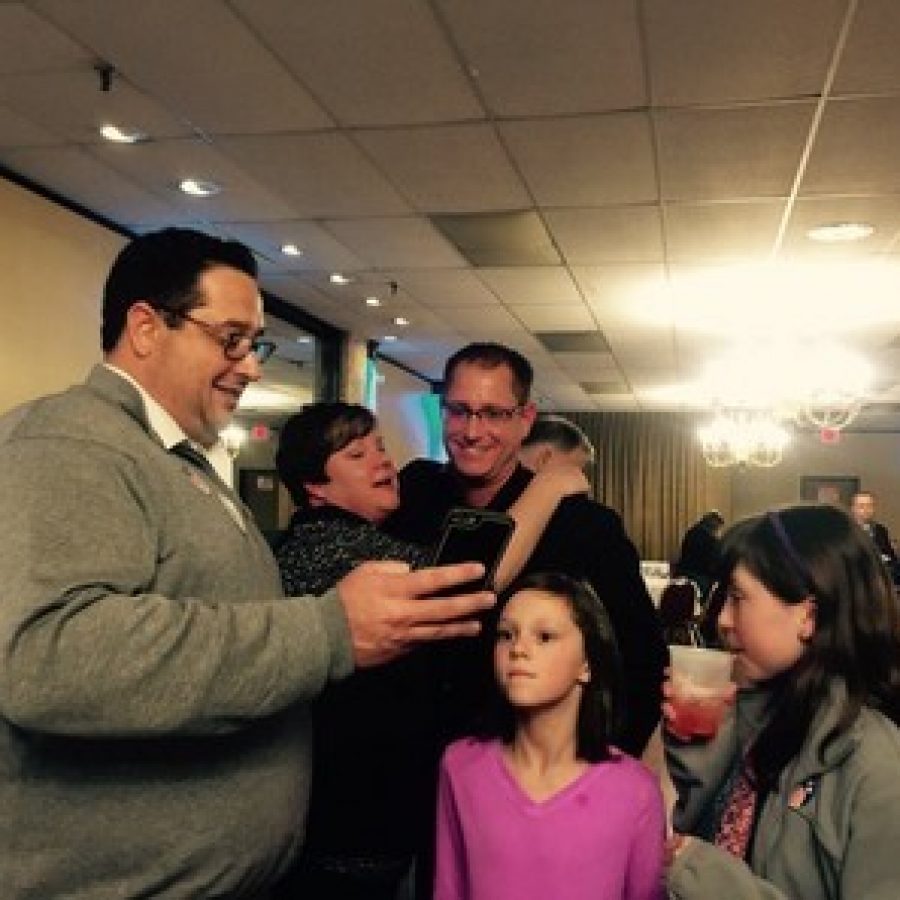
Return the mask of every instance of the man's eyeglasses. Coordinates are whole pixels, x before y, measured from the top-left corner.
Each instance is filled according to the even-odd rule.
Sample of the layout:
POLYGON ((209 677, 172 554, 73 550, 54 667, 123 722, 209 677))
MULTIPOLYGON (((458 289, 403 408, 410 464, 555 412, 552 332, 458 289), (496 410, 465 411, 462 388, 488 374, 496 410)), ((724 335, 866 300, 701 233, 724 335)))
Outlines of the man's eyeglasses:
POLYGON ((509 423, 513 418, 521 413, 524 408, 520 405, 509 407, 486 406, 476 410, 471 409, 468 405, 461 403, 445 402, 442 407, 443 417, 448 424, 459 425, 467 424, 472 419, 477 419, 489 425, 503 425, 509 423))
POLYGON ((276 343, 257 334, 248 334, 243 331, 237 330, 223 323, 208 323, 193 317, 189 313, 181 311, 170 311, 168 316, 184 320, 198 327, 217 343, 221 346, 225 357, 230 361, 239 362, 252 352, 255 356, 258 363, 263 365, 272 355, 276 348, 276 343))

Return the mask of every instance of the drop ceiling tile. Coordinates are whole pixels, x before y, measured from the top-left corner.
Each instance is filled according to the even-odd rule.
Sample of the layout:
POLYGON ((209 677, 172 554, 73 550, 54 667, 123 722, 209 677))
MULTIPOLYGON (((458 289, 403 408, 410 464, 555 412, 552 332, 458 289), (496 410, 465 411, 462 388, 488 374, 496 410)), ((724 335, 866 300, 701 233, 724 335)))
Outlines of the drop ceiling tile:
POLYGON ((277 54, 342 125, 405 124, 483 118, 484 113, 439 25, 427 5, 415 0, 331 0, 327 2, 296 4, 295 0, 237 0, 236 7, 277 54))
POLYGON ((0 164, 69 200, 117 223, 141 223, 145 226, 160 226, 179 219, 179 209, 173 204, 168 204, 129 179, 118 174, 78 147, 56 147, 25 149, 0 149, 0 164))
POLYGON ((478 269, 478 275, 500 300, 506 304, 514 306, 534 305, 581 305, 581 298, 567 270, 560 266, 540 267, 490 268, 478 269))
POLYGON ((783 254, 792 254, 824 260, 836 257, 867 255, 887 251, 895 241, 900 230, 900 195, 877 197, 850 197, 806 196, 798 198, 794 206, 782 247, 783 254), (870 224, 876 230, 865 240, 834 244, 812 241, 806 235, 807 230, 816 225, 853 222, 870 224))
POLYGON ((33 72, 51 68, 61 69, 66 68, 73 69, 83 66, 88 67, 93 61, 91 54, 74 42, 55 26, 27 7, 23 3, 0 3, 0 74, 23 72, 33 72))
POLYGON ((505 309, 499 307, 481 308, 460 307, 448 310, 445 318, 449 325, 466 335, 471 335, 471 340, 479 340, 479 335, 511 333, 515 333, 522 329, 521 323, 505 309))
POLYGON ((203 141, 192 139, 172 139, 133 145, 102 144, 91 148, 89 152, 113 170, 122 173, 146 189, 166 198, 186 216, 214 222, 235 222, 247 217, 247 210, 252 210, 254 220, 295 218, 294 212, 274 190, 270 191, 255 181, 214 147, 203 141), (178 182, 186 178, 210 180, 222 186, 222 192, 208 197, 190 197, 177 189, 178 182))
POLYGON ((661 264, 614 265, 573 268, 572 272, 598 322, 605 330, 608 325, 633 323, 636 327, 653 320, 652 306, 648 311, 648 304, 665 295, 667 284, 665 269, 661 264))
POLYGON ((752 204, 734 203, 703 205, 671 205, 665 209, 665 225, 669 258, 680 261, 725 259, 730 260, 764 259, 773 247, 785 201, 761 201, 752 204))
POLYGON ((465 307, 480 307, 497 305, 498 300, 482 283, 472 270, 464 269, 447 269, 445 270, 410 270, 385 272, 385 277, 393 279, 421 304, 442 313, 448 308, 465 307))
POLYGON ((447 213, 512 209, 528 207, 532 204, 522 182, 512 167, 491 126, 478 124, 458 125, 354 132, 354 137, 398 190, 417 210, 433 213, 447 213))
POLYGON ((597 408, 596 402, 586 394, 580 386, 574 383, 570 385, 559 385, 549 388, 546 393, 553 408, 568 411, 592 410, 597 408))
POLYGON ((409 212, 409 207, 371 162, 343 135, 336 133, 309 135, 282 135, 222 138, 216 144, 259 182, 278 192, 300 217, 307 218, 324 218, 334 216, 396 215, 409 212))
POLYGON ((690 201, 744 197, 786 196, 790 191, 804 149, 814 110, 812 103, 725 109, 696 109, 661 111, 656 114, 662 193, 664 198, 690 201))
POLYGON ((662 229, 658 207, 636 206, 632 207, 611 207, 599 209, 562 209, 545 211, 547 226, 569 265, 578 266, 622 262, 661 262, 663 258, 662 229))
POLYGON ((497 127, 539 205, 570 207, 652 202, 658 198, 649 120, 644 112, 626 112, 595 116, 535 120, 498 123, 497 127))
POLYGON ((442 338, 456 337, 456 329, 449 325, 438 315, 430 316, 426 314, 424 317, 418 316, 411 320, 411 324, 402 329, 403 333, 418 345, 425 341, 442 338))
POLYGON ((802 193, 887 193, 900 191, 900 154, 896 151, 900 140, 900 97, 832 101, 827 104, 801 187, 802 193))
POLYGON ((397 282, 388 282, 379 271, 370 271, 359 274, 353 283, 346 285, 328 285, 323 289, 330 296, 345 303, 357 306, 365 315, 382 320, 388 320, 398 315, 405 316, 419 323, 426 320, 433 321, 440 327, 440 321, 433 316, 435 312, 421 304, 411 295, 400 286, 395 292, 391 286, 397 282), (371 305, 367 302, 370 297, 374 297, 379 301, 378 305, 371 305))
POLYGON ((61 143, 61 139, 57 136, 41 127, 25 116, 20 115, 8 107, 0 105, 0 147, 32 147, 56 145, 61 143))
POLYGON ((256 251, 269 259, 274 267, 282 271, 354 272, 366 268, 366 264, 321 227, 313 222, 294 220, 286 221, 254 223, 224 223, 224 227, 235 237, 245 242, 256 251), (302 255, 294 257, 283 254, 280 247, 287 243, 293 243, 302 251, 302 255))
POLYGON ((299 276, 314 286, 325 295, 342 302, 348 300, 363 302, 367 296, 374 294, 380 297, 386 297, 389 291, 387 280, 382 278, 380 273, 373 272, 367 268, 362 270, 354 272, 347 276, 350 280, 343 283, 335 283, 331 281, 332 272, 325 270, 311 270, 304 272, 299 276))
POLYGON ((643 329, 623 329, 612 329, 608 337, 615 359, 627 376, 630 384, 634 385, 651 381, 656 382, 673 371, 677 364, 677 356, 674 338, 671 329, 661 329, 649 332, 643 329))
POLYGON ((503 116, 542 115, 598 111, 636 107, 647 103, 634 0, 608 0, 600 5, 593 0, 569 0, 565 3, 523 3, 519 0, 494 0, 490 3, 463 3, 440 0, 440 9, 492 114, 503 116))
POLYGON ((562 370, 581 380, 606 380, 607 376, 617 375, 619 371, 618 365, 611 353, 607 352, 588 353, 584 352, 557 352, 552 354, 562 370))
POLYGON ((154 100, 138 90, 122 77, 114 78, 110 92, 101 91, 97 73, 87 67, 76 71, 58 71, 0 77, 0 101, 35 122, 72 141, 103 144, 98 128, 106 124, 138 130, 155 139, 192 135, 193 131, 188 123, 179 120, 154 100))
POLYGON ((756 0, 752 3, 707 1, 675 4, 668 0, 645 0, 643 7, 653 105, 681 105, 806 96, 815 96, 821 91, 833 46, 846 6, 845 0, 756 0))
POLYGON ((434 225, 459 251, 468 263, 477 267, 554 265, 560 262, 559 257, 539 216, 534 211, 515 211, 496 213, 436 215, 431 218, 434 225))
MULTIPOLYGON (((215 0, 155 0, 151 3, 130 4, 128 14, 111 15, 108 0, 34 0, 33 5, 76 39, 91 47, 98 55, 126 73, 134 84, 164 102, 208 134, 261 133, 322 128, 332 124, 331 120, 285 67, 227 5, 215 0), (160 64, 161 50, 166 64, 160 64)), ((301 7, 295 5, 294 16, 302 15, 301 7)))
POLYGON ((307 282, 291 274, 268 271, 260 273, 260 283, 263 288, 284 299, 298 305, 309 303, 329 307, 333 305, 331 300, 307 282))
POLYGON ((463 265, 463 260, 425 218, 387 218, 328 220, 323 224, 340 242, 376 268, 443 268, 463 265))
POLYGON ((523 330, 518 333, 504 339, 505 343, 521 353, 527 358, 536 371, 545 372, 549 370, 559 374, 561 371, 551 353, 529 332, 523 330))
POLYGON ((280 279, 272 280, 263 272, 260 281, 267 290, 307 313, 336 328, 353 330, 357 321, 350 311, 343 308, 329 298, 319 295, 314 295, 301 288, 298 290, 280 279))
POLYGON ((627 386, 619 379, 608 379, 610 380, 592 381, 579 381, 578 384, 589 396, 595 397, 627 394, 627 386))
POLYGON ((606 411, 625 412, 638 411, 640 407, 635 397, 630 392, 617 395, 588 395, 594 402, 596 408, 606 411))
POLYGON ((516 315, 529 330, 547 333, 552 331, 563 332, 569 332, 575 330, 587 330, 596 326, 588 308, 582 304, 578 305, 560 305, 542 306, 538 305, 516 306, 510 306, 511 311, 516 315))
POLYGON ((867 0, 857 6, 846 44, 840 60, 833 86, 834 93, 855 93, 896 92, 900 87, 900 57, 896 51, 900 41, 900 6, 893 0, 867 0))
POLYGON ((409 323, 406 327, 395 324, 391 315, 384 315, 377 319, 382 329, 389 331, 409 342, 419 346, 424 342, 433 341, 439 338, 448 338, 456 335, 456 330, 435 314, 420 310, 416 311, 404 311, 409 323))

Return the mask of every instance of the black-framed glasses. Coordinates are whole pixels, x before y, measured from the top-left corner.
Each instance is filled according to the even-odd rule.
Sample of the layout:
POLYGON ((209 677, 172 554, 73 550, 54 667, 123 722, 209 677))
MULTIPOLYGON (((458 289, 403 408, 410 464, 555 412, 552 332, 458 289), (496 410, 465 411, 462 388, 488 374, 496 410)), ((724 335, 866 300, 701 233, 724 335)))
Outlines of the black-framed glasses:
POLYGON ((511 407, 487 406, 474 410, 464 403, 444 402, 442 406, 442 412, 444 419, 448 424, 459 425, 467 425, 470 420, 475 419, 480 420, 486 424, 495 426, 507 424, 515 417, 521 414, 524 406, 518 405, 511 407))
POLYGON ((244 359, 248 354, 253 353, 258 363, 263 364, 271 357, 276 348, 276 343, 257 334, 250 334, 232 327, 224 323, 208 323, 193 317, 189 313, 181 311, 170 311, 169 315, 189 322, 202 330, 221 347, 225 356, 229 361, 238 362, 244 359))

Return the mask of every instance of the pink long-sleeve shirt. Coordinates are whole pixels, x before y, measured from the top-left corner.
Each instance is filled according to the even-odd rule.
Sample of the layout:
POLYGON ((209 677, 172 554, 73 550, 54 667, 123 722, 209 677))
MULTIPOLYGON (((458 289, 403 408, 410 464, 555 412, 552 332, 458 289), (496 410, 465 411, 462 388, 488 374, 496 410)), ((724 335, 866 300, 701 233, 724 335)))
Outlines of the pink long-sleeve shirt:
POLYGON ((537 803, 525 794, 507 769, 499 742, 466 739, 453 743, 444 754, 440 779, 434 900, 650 900, 664 898, 663 880, 664 808, 657 780, 642 764, 623 754, 593 765, 577 779, 546 800, 537 803))

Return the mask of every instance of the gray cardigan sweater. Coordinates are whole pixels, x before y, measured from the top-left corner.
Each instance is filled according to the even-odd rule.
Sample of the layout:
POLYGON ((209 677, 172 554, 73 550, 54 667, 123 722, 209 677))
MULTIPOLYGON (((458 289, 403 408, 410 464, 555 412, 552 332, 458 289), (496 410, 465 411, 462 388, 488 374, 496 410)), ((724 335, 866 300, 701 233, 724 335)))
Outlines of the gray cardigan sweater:
MULTIPOLYGON (((824 759, 818 754, 824 739, 838 718, 845 691, 841 682, 833 683, 829 700, 819 709, 806 745, 783 772, 776 791, 767 796, 759 817, 749 865, 710 843, 697 839, 678 855, 668 874, 669 896, 678 900, 704 900, 721 897, 730 900, 898 900, 900 891, 900 729, 873 709, 864 708, 852 727, 825 748, 824 759)), ((667 738, 667 760, 679 797, 673 821, 675 830, 690 834, 705 815, 734 761, 765 720, 766 695, 760 691, 740 691, 735 709, 711 743, 682 745, 667 738)))
POLYGON ((310 773, 309 703, 328 679, 346 675, 353 668, 348 629, 337 597, 285 599, 271 552, 235 495, 230 496, 247 518, 242 530, 219 496, 228 489, 165 449, 146 425, 141 397, 123 378, 99 366, 84 384, 15 411, 0 423, 0 891, 4 899, 253 897, 276 878, 301 840, 310 773))

